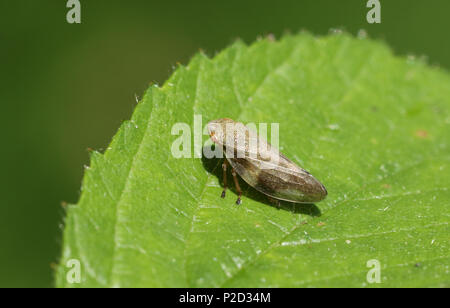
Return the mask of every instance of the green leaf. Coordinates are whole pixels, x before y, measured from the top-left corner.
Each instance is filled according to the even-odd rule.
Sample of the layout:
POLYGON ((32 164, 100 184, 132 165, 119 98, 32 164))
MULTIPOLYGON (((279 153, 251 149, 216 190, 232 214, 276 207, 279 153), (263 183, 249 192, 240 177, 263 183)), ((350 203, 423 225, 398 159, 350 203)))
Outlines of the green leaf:
POLYGON ((123 124, 105 153, 92 152, 91 166, 87 168, 78 205, 69 206, 65 223, 63 252, 56 276, 57 286, 112 287, 243 287, 352 286, 449 286, 449 171, 450 79, 448 74, 412 57, 407 59, 394 56, 384 44, 343 34, 321 37, 304 34, 287 36, 277 42, 264 39, 247 46, 239 41, 210 60, 202 54, 195 56, 187 67, 180 66, 161 89, 152 85, 138 105, 131 120, 123 124), (236 195, 233 187, 224 200, 220 198, 222 187, 220 161, 216 159, 184 158, 176 159, 171 154, 172 142, 179 137, 170 134, 174 123, 183 122, 193 127, 194 114, 203 116, 203 126, 210 120, 226 117, 246 123, 280 123, 280 148, 285 155, 309 171, 328 188, 328 198, 314 205, 282 203, 280 210, 265 197, 241 182, 245 192, 242 206, 235 206, 236 195), (366 278, 369 269, 367 261, 377 259, 381 269, 381 284, 369 284, 366 278), (67 264, 73 258, 81 262, 81 284, 72 284, 65 278, 73 274, 67 264))

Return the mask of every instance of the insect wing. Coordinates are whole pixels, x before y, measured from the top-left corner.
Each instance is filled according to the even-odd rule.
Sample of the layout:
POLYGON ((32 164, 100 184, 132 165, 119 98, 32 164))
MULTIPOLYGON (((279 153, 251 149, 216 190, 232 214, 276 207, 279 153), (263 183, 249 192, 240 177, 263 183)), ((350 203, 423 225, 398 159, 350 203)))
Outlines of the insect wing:
POLYGON ((230 164, 240 176, 251 186, 263 193, 277 199, 300 203, 308 203, 321 201, 326 197, 327 192, 324 186, 308 172, 298 166, 283 155, 255 132, 241 123, 226 119, 227 121, 223 123, 221 127, 225 132, 224 138, 217 138, 213 141, 224 147, 225 155, 230 164))

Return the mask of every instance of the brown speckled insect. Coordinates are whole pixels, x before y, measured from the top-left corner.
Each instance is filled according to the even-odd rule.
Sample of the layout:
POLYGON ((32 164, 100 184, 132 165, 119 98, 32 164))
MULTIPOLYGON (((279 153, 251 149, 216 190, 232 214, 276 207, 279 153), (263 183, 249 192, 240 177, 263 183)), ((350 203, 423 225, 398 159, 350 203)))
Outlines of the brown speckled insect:
POLYGON ((238 196, 236 204, 241 204, 241 198, 242 192, 236 174, 243 178, 248 184, 257 190, 275 199, 298 203, 309 203, 318 202, 324 199, 327 195, 327 191, 323 185, 307 171, 301 168, 287 158, 274 148, 266 141, 240 122, 236 122, 231 119, 225 118, 209 122, 207 126, 211 140, 219 146, 221 146, 226 158, 222 164, 224 189, 222 193, 222 198, 224 198, 227 190, 227 179, 226 175, 228 163, 230 166, 238 196), (265 149, 263 154, 260 149, 265 149))

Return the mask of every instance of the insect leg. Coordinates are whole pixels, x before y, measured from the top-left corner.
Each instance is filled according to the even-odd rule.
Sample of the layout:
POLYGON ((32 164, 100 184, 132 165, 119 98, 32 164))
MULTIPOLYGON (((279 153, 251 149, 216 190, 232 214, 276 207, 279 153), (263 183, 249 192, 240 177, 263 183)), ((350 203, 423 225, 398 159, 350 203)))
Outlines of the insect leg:
POLYGON ((235 186, 238 194, 238 198, 236 202, 236 204, 240 205, 242 203, 241 199, 242 193, 238 180, 236 173, 234 169, 232 169, 232 173, 234 181, 235 186))
POLYGON ((228 163, 226 158, 225 158, 222 164, 223 174, 223 181, 224 189, 221 195, 222 198, 226 198, 225 197, 227 186, 227 167, 228 163))
POLYGON ((282 208, 281 207, 280 202, 280 200, 273 198, 269 196, 267 196, 268 199, 270 203, 274 204, 277 208, 278 209, 282 208))

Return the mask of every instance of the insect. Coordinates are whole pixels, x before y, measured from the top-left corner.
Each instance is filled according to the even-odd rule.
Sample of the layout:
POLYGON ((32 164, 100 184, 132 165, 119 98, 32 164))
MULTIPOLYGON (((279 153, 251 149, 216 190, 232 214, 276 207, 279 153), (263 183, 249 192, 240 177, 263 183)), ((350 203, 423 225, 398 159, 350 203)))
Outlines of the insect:
POLYGON ((320 182, 307 171, 298 166, 287 158, 256 133, 243 124, 227 118, 210 121, 207 126, 210 137, 213 142, 220 147, 225 155, 225 158, 222 164, 224 188, 221 197, 224 198, 227 190, 227 169, 231 165, 231 171, 238 196, 236 204, 241 204, 241 199, 242 193, 237 176, 238 175, 252 187, 272 198, 297 203, 309 203, 318 202, 324 199, 327 195, 327 190, 320 182))

